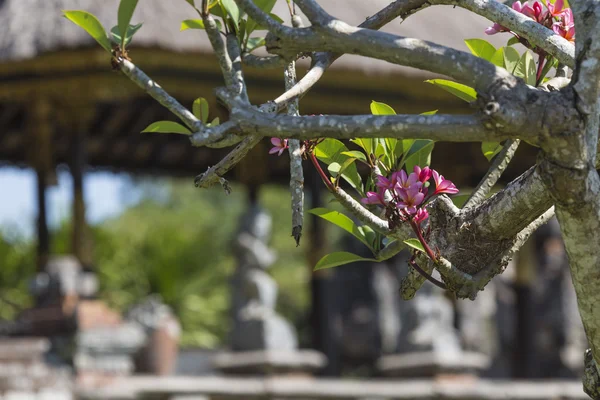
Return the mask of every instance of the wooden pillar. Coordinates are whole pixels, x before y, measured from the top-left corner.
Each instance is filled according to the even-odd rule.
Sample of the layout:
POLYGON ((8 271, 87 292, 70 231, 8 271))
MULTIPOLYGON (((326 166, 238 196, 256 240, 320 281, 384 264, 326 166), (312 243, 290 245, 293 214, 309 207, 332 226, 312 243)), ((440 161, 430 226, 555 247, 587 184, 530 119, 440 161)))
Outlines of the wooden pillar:
POLYGON ((38 207, 37 224, 37 270, 42 271, 48 260, 50 252, 50 238, 47 221, 47 207, 46 198, 47 176, 45 171, 36 168, 37 186, 37 209, 38 207))
POLYGON ((91 263, 91 254, 87 254, 90 250, 88 244, 86 219, 83 183, 84 171, 86 164, 86 133, 84 129, 79 129, 72 135, 71 154, 71 161, 70 168, 73 181, 73 195, 72 234, 72 253, 85 265, 91 263))
POLYGON ((47 219, 47 211, 46 188, 50 185, 56 184, 56 179, 54 167, 52 144, 53 122, 51 106, 49 99, 38 97, 29 104, 25 130, 27 139, 31 144, 27 149, 27 156, 28 164, 32 166, 36 172, 37 184, 37 201, 38 211, 36 224, 37 228, 37 267, 38 271, 42 271, 47 262, 51 249, 51 242, 47 219))

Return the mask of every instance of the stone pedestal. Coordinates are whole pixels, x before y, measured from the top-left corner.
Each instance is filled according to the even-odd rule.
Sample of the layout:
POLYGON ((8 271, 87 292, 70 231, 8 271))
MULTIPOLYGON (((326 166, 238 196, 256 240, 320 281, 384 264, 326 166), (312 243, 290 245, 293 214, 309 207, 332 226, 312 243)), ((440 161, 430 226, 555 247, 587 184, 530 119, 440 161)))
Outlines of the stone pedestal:
POLYGON ((325 366, 327 361, 324 355, 319 352, 310 350, 256 350, 258 351, 236 352, 221 353, 214 358, 213 363, 216 369, 226 374, 239 375, 271 375, 294 374, 311 374, 325 366))
POLYGON ((51 390, 63 393, 68 393, 71 386, 69 371, 65 369, 50 368, 44 361, 44 357, 50 346, 48 340, 41 338, 29 338, 11 339, 5 338, 0 340, 0 397, 7 393, 16 393, 29 394, 51 390))
POLYGON ((377 363, 378 370, 385 376, 400 378, 433 377, 437 377, 445 375, 476 375, 487 367, 490 361, 488 357, 480 353, 470 352, 462 352, 459 354, 447 354, 442 352, 428 351, 426 352, 414 352, 388 355, 380 358, 377 363))

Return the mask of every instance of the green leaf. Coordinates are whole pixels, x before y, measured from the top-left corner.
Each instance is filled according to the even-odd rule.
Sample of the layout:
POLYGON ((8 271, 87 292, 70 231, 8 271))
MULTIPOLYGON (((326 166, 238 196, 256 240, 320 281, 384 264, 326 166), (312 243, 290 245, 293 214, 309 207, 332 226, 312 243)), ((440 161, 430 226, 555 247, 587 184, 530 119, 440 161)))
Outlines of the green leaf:
POLYGON ((265 38, 261 37, 256 37, 248 39, 247 44, 246 50, 247 52, 251 52, 257 48, 261 47, 265 45, 265 38))
POLYGON ((430 83, 443 89, 461 99, 467 102, 471 102, 476 100, 477 96, 476 91, 472 88, 462 84, 456 82, 443 79, 432 79, 424 81, 430 83))
POLYGON ((106 51, 111 52, 111 45, 104 28, 97 18, 92 14, 85 11, 71 10, 73 11, 63 11, 64 16, 71 21, 82 28, 100 44, 106 51))
MULTIPOLYGON (((414 139, 403 139, 398 142, 395 149, 395 157, 398 161, 399 160, 403 158, 405 159, 407 157, 410 150, 415 141, 414 139)), ((398 167, 402 166, 403 162, 402 161, 398 167)))
POLYGON ((239 8, 234 0, 221 0, 221 3, 225 9, 227 13, 231 18, 237 30, 239 26, 240 14, 239 8))
POLYGON ((516 76, 523 78, 527 84, 535 86, 536 74, 536 68, 534 59, 530 52, 526 51, 521 57, 515 69, 514 74, 516 76))
POLYGON ((365 151, 367 155, 374 154, 375 143, 375 139, 365 138, 357 138, 355 139, 351 139, 350 141, 356 144, 360 147, 365 151))
POLYGON ((191 135, 191 133, 187 128, 180 124, 172 121, 158 121, 151 124, 141 132, 143 133, 147 132, 166 133, 175 133, 182 134, 191 135))
POLYGON ((388 105, 384 103, 373 101, 372 101, 370 105, 370 109, 372 114, 375 115, 396 115, 396 113, 394 109, 388 105))
POLYGON ((517 50, 512 47, 506 47, 504 51, 504 57, 505 69, 512 74, 514 74, 516 68, 519 62, 520 56, 520 55, 517 50))
MULTIPOLYGON (((259 7, 262 11, 268 14, 270 13, 272 9, 276 2, 276 0, 254 0, 255 5, 259 7)), ((258 24, 251 18, 249 16, 246 26, 246 34, 249 35, 258 28, 258 24)))
POLYGON ((202 19, 188 19, 183 21, 182 20, 180 27, 180 31, 183 31, 189 29, 205 29, 204 22, 202 19))
POLYGON ((419 240, 414 238, 413 238, 402 241, 407 245, 407 246, 413 248, 411 249, 417 250, 421 252, 426 253, 426 252, 423 246, 419 240))
MULTIPOLYGON (((335 139, 328 138, 319 143, 315 148, 314 153, 316 157, 327 165, 336 162, 341 165, 350 157, 341 153, 348 151, 347 147, 340 141, 335 139)), ((356 165, 352 164, 341 175, 344 180, 345 180, 363 196, 362 180, 357 170, 356 165)))
POLYGON ((495 142, 482 142, 481 149, 483 154, 489 162, 490 161, 491 161, 493 157, 501 151, 502 147, 501 143, 495 142))
POLYGON ((341 154, 346 155, 352 158, 354 158, 365 163, 368 163, 366 156, 363 152, 354 150, 356 151, 346 151, 341 153, 341 154))
POLYGON ((364 258, 355 254, 347 252, 337 252, 326 255, 320 259, 314 268, 315 271, 318 270, 330 268, 359 261, 377 261, 374 259, 368 258, 364 258))
POLYGON ((551 69, 557 65, 558 61, 558 60, 553 58, 549 56, 542 70, 541 77, 542 78, 542 82, 544 82, 546 76, 551 69))
POLYGON ((465 43, 473 55, 484 59, 490 61, 496 51, 494 46, 488 42, 482 39, 466 39, 465 43))
POLYGON ((206 125, 208 126, 215 127, 213 126, 218 126, 220 123, 219 117, 214 118, 209 124, 206 125))
POLYGON ((512 46, 520 43, 518 38, 513 36, 513 37, 510 38, 507 43, 507 46, 512 46))
MULTIPOLYGON (((181 22, 180 29, 180 31, 184 31, 188 29, 200 29, 204 30, 205 29, 204 22, 202 19, 189 19, 181 22)), ((219 30, 222 30, 222 25, 221 20, 217 19, 215 19, 216 24, 219 30)))
POLYGON ((196 99, 193 103, 193 105, 192 110, 194 115, 204 124, 206 124, 208 120, 209 112, 209 107, 208 102, 203 98, 201 97, 196 99))
POLYGON ((504 48, 502 47, 498 49, 497 49, 490 61, 490 62, 499 67, 505 68, 504 57, 504 48))
POLYGON ((125 48, 125 41, 128 35, 127 35, 131 20, 133 14, 139 0, 121 0, 119 5, 118 12, 118 26, 119 32, 122 38, 121 43, 121 48, 125 48))
POLYGON ((339 212, 324 208, 315 208, 308 211, 308 212, 321 218, 341 228, 352 235, 372 250, 372 241, 365 232, 368 232, 358 226, 347 216, 339 212))
POLYGON ((337 177, 339 174, 341 169, 341 165, 340 164, 336 162, 333 162, 327 166, 327 168, 329 172, 333 177, 337 177))
POLYGON ((120 34, 118 26, 114 26, 111 30, 111 39, 115 44, 119 44, 122 48, 130 43, 134 34, 142 27, 142 23, 134 25, 129 25, 125 39, 121 38, 121 34, 120 34))
POLYGON ((427 111, 425 112, 419 114, 421 115, 433 115, 437 114, 438 110, 437 109, 435 110, 427 111))
POLYGON ((430 140, 424 140, 420 139, 415 141, 404 163, 406 171, 410 173, 413 169, 415 165, 422 167, 430 165, 431 159, 431 153, 434 147, 434 142, 430 140))

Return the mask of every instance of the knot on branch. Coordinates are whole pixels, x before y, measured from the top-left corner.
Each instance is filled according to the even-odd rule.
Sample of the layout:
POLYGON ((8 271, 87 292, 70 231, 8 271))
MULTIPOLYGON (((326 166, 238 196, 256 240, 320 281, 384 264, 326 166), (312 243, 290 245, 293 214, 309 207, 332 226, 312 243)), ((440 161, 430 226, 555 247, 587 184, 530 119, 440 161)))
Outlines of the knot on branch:
POLYGON ((567 132, 579 129, 581 119, 575 107, 574 97, 572 89, 565 89, 558 91, 547 92, 528 86, 521 78, 504 77, 495 81, 486 91, 478 93, 477 106, 487 119, 486 126, 490 129, 495 129, 510 134, 516 138, 521 138, 534 145, 545 144, 551 138, 558 137, 567 132))

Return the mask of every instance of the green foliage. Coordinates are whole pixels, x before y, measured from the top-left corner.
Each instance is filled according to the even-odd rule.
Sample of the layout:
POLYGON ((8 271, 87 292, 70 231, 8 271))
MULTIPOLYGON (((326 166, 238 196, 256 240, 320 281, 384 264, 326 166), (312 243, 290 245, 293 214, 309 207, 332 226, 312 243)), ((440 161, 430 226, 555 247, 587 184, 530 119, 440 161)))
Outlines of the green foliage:
POLYGON ((28 281, 33 278, 36 271, 36 251, 35 244, 20 237, 11 237, 5 233, 0 232, 0 320, 11 320, 15 318, 20 311, 32 305, 33 300, 28 291, 28 281))
MULTIPOLYGON (((338 163, 341 167, 350 157, 342 153, 348 152, 348 148, 340 141, 336 139, 327 138, 320 143, 315 148, 314 153, 317 158, 328 166, 332 163, 338 163)), ((358 173, 358 172, 355 164, 351 164, 341 173, 341 177, 360 193, 363 194, 362 179, 358 173)))
POLYGON ((504 51, 504 68, 513 75, 518 64, 520 59, 520 55, 517 50, 512 47, 506 47, 504 51))
POLYGON ((431 154, 433 150, 434 146, 434 142, 430 140, 424 140, 420 139, 415 141, 412 145, 408 153, 404 162, 404 167, 408 173, 412 172, 415 166, 417 165, 421 167, 429 166, 431 162, 431 154))
POLYGON ((182 134, 191 135, 191 131, 182 125, 178 123, 171 121, 158 121, 151 124, 142 131, 142 133, 148 132, 165 133, 175 133, 182 134))
POLYGON ((319 261, 314 268, 315 271, 318 270, 330 268, 355 262, 360 261, 376 261, 375 259, 367 258, 362 257, 352 253, 346 252, 336 252, 323 256, 319 261))
POLYGON ((99 43, 106 51, 111 52, 111 45, 104 28, 97 18, 92 14, 85 11, 72 10, 70 11, 63 11, 63 15, 68 19, 83 29, 99 43))
MULTIPOLYGON (((189 29, 205 29, 204 21, 201 19, 188 19, 183 21, 182 20, 180 27, 180 31, 183 31, 189 29)), ((217 24, 219 25, 219 29, 222 29, 220 20, 216 20, 217 24)))
POLYGON ((407 245, 407 246, 415 250, 425 253, 425 250, 423 246, 419 240, 414 238, 413 238, 402 241, 407 245))
POLYGON ((485 40, 481 39, 466 39, 465 43, 473 55, 484 59, 490 61, 494 55, 496 51, 495 47, 490 43, 485 40))
POLYGON ((309 211, 309 213, 313 214, 341 228, 351 234, 365 245, 372 251, 374 251, 373 244, 375 237, 375 233, 371 230, 360 229, 366 227, 359 227, 348 217, 340 212, 324 208, 316 208, 309 211))
POLYGON ((424 82, 430 83, 444 90, 469 103, 476 100, 477 94, 475 90, 470 87, 456 82, 443 79, 431 79, 424 82))
POLYGON ((523 78, 528 85, 535 86, 536 84, 536 68, 534 59, 530 52, 526 50, 521 57, 515 69, 514 74, 516 76, 523 78))
POLYGON ((207 123, 209 115, 209 107, 208 102, 203 98, 201 97, 196 99, 193 103, 192 109, 193 113, 203 124, 207 123))
POLYGON ((481 149, 483 154, 489 162, 490 161, 491 161, 495 155, 499 153, 502 149, 502 145, 500 143, 496 142, 482 142, 481 149))
MULTIPOLYGON (((237 230, 240 217, 247 207, 247 199, 243 187, 233 185, 232 194, 225 196, 221 188, 198 190, 188 181, 178 182, 162 180, 148 185, 150 188, 139 203, 131 207, 118 217, 92 227, 95 266, 99 274, 102 299, 121 312, 150 294, 157 293, 171 306, 181 321, 183 329, 182 346, 216 347, 225 344, 229 327, 229 305, 231 294, 230 278, 236 266, 236 259, 231 249, 231 244, 237 230), (155 195, 158 187, 162 195, 155 195)), ((279 283, 278 309, 288 320, 299 321, 308 307, 309 293, 305 289, 311 273, 304 260, 306 248, 296 248, 289 235, 291 224, 289 220, 289 194, 285 187, 261 187, 259 202, 273 216, 273 231, 270 247, 276 251, 278 258, 268 271, 279 283)), ((70 246, 70 228, 66 223, 53 236, 53 253, 68 253, 70 246)), ((17 278, 9 281, 12 286, 20 278, 26 285, 26 278, 32 277, 33 262, 27 262, 28 269, 19 264, 10 270, 22 272, 17 278)), ((2 245, 0 241, 0 262, 4 262, 2 245)), ((0 268, 0 279, 5 271, 0 268)))
POLYGON ((131 41, 134 34, 142 27, 142 23, 134 25, 129 25, 126 32, 126 36, 123 38, 119 30, 118 26, 114 26, 111 30, 111 39, 115 44, 119 44, 123 48, 128 45, 131 41))
POLYGON ((139 27, 132 32, 130 22, 138 2, 138 0, 121 0, 119 5, 118 12, 118 32, 121 37, 121 48, 124 49, 126 45, 126 42, 130 41, 133 34, 142 25, 138 23, 139 27))

